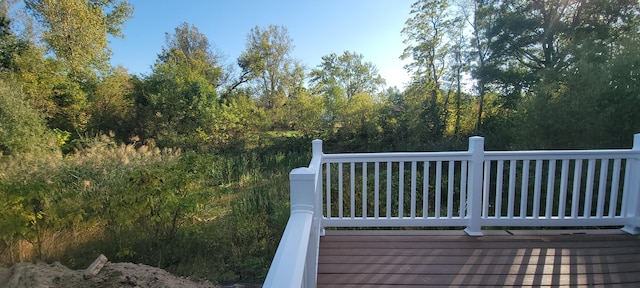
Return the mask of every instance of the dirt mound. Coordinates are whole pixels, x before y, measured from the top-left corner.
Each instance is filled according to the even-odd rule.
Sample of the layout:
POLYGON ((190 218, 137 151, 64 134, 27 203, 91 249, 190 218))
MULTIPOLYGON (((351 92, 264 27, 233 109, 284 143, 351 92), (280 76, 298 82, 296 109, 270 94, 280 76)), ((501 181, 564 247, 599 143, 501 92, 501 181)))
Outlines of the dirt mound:
POLYGON ((96 287, 100 288, 131 287, 147 288, 174 287, 198 288, 221 287, 207 281, 194 281, 173 275, 161 269, 141 264, 125 263, 106 263, 96 276, 85 277, 85 270, 72 270, 57 262, 52 264, 40 263, 18 263, 10 268, 0 268, 0 288, 65 288, 96 287))

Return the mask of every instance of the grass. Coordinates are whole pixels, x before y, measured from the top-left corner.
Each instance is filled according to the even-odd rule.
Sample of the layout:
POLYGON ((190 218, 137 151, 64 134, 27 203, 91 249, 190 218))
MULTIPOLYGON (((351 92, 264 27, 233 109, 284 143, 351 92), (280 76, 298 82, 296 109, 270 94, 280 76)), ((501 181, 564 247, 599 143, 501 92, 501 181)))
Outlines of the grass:
POLYGON ((112 261, 129 261, 157 266, 178 274, 206 278, 221 283, 241 281, 257 283, 263 281, 288 218, 289 173, 292 168, 307 165, 310 157, 304 148, 295 148, 292 144, 303 143, 300 139, 286 139, 270 138, 273 145, 265 145, 249 150, 221 153, 185 153, 169 149, 161 150, 154 147, 116 144, 106 136, 69 155, 15 155, 0 158, 0 250, 0 263, 7 265, 20 261, 60 261, 71 268, 82 269, 87 267, 98 254, 104 254, 112 261))

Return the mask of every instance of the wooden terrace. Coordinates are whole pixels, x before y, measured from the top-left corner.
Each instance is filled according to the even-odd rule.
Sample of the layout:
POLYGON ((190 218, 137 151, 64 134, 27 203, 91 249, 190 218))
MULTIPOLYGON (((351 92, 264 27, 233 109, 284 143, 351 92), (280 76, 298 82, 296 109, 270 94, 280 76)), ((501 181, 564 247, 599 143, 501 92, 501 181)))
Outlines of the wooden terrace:
POLYGON ((462 286, 511 287, 640 287, 640 236, 635 236, 616 230, 555 230, 551 231, 529 230, 487 230, 482 237, 471 237, 460 231, 404 231, 342 230, 338 231, 327 231, 325 236, 321 238, 318 263, 317 287, 458 287, 462 286))

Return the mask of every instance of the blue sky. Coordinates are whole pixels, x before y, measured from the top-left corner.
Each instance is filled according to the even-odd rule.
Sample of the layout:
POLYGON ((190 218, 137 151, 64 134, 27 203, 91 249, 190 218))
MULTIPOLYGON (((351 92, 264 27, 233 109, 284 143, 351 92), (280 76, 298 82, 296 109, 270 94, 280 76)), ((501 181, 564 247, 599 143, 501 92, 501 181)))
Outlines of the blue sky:
POLYGON ((387 81, 387 86, 397 86, 402 89, 404 83, 408 82, 409 77, 403 67, 404 63, 399 58, 405 46, 402 42, 404 38, 400 33, 409 14, 411 5, 415 0, 297 0, 276 1, 238 0, 233 1, 195 0, 179 1, 159 0, 128 0, 135 8, 133 18, 128 21, 123 29, 125 39, 111 39, 111 47, 113 51, 112 64, 125 66, 132 74, 148 74, 152 65, 165 42, 165 32, 172 32, 182 21, 194 25, 206 35, 210 43, 231 63, 235 63, 237 58, 245 48, 247 33, 255 26, 266 27, 270 24, 286 26, 295 46, 291 55, 310 68, 315 68, 321 61, 321 57, 333 53, 340 54, 347 50, 362 54, 366 62, 372 62, 387 81))

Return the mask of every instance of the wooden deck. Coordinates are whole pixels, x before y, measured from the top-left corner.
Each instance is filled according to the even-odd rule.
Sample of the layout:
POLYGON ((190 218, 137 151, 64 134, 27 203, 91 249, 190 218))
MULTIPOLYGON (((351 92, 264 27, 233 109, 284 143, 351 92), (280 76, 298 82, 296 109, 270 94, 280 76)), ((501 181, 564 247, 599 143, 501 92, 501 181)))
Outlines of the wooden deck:
POLYGON ((640 236, 628 235, 618 230, 589 230, 535 231, 529 230, 487 231, 483 237, 468 237, 461 231, 344 231, 327 231, 327 236, 321 237, 318 273, 318 287, 443 287, 470 286, 505 287, 640 287, 640 236))

